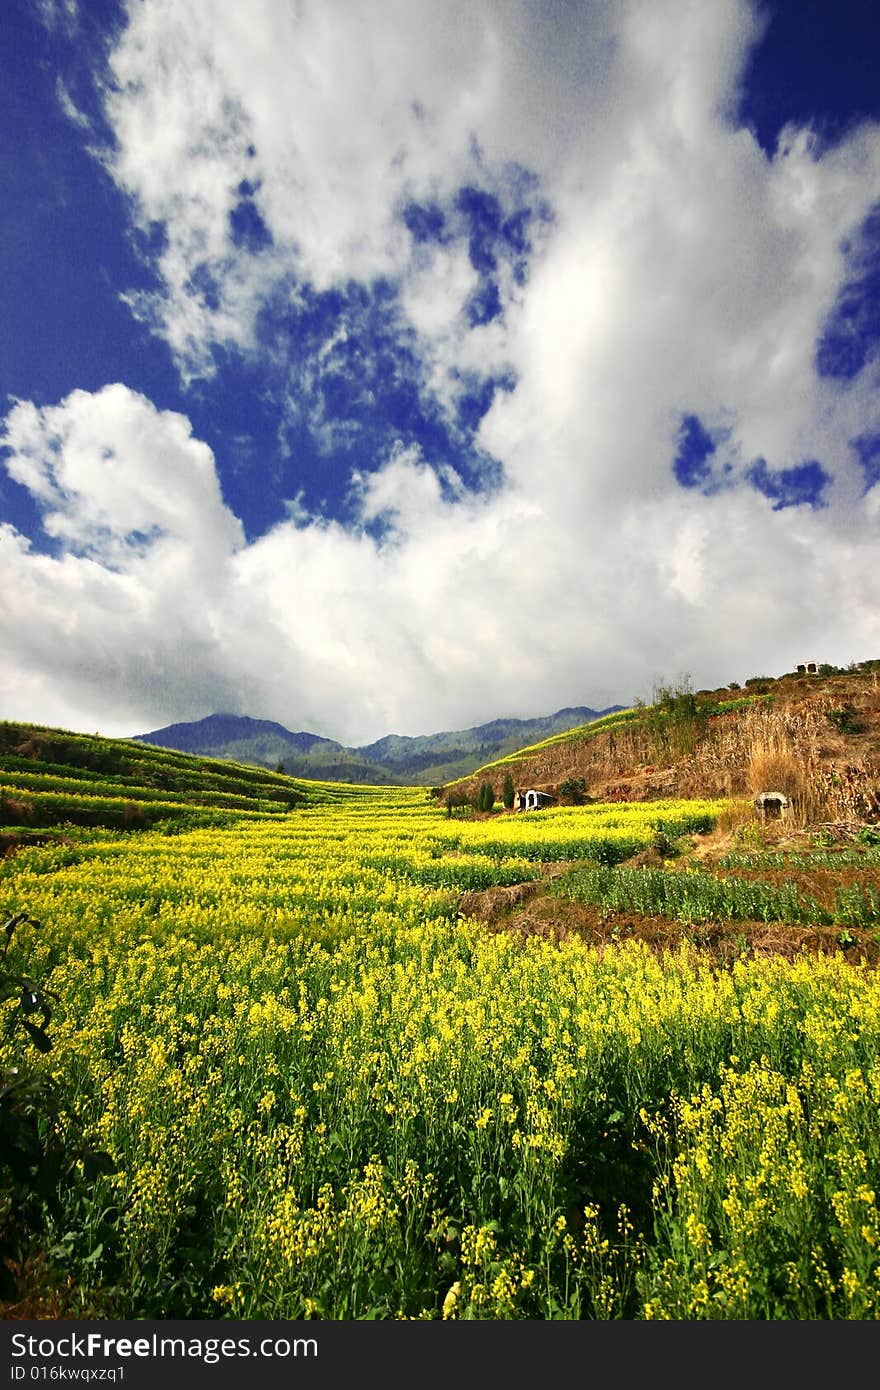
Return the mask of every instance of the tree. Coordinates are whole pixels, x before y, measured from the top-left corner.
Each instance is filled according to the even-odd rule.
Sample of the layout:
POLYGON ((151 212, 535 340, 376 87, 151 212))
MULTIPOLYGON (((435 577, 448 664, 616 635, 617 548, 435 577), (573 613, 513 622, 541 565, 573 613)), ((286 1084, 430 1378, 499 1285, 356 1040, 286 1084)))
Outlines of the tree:
POLYGON ((485 780, 481 785, 477 794, 476 805, 476 810, 484 812, 489 812, 493 811, 495 800, 493 784, 485 780))
POLYGON ((448 790, 445 795, 445 802, 447 813, 447 818, 451 817, 454 812, 467 808, 470 812, 472 809, 471 801, 466 792, 459 790, 448 790))
POLYGON ((504 777, 502 789, 502 802, 505 808, 509 810, 513 808, 515 799, 515 789, 513 780, 510 772, 507 772, 504 777))

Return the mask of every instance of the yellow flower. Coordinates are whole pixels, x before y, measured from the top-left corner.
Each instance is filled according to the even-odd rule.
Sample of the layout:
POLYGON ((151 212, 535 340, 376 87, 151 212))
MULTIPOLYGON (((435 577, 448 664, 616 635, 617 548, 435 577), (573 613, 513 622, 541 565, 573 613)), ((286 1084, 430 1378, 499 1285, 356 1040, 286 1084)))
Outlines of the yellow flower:
POLYGON ((442 1308, 442 1316, 444 1320, 451 1319, 457 1317, 457 1309, 460 1296, 460 1282, 456 1281, 451 1285, 444 1298, 442 1308))

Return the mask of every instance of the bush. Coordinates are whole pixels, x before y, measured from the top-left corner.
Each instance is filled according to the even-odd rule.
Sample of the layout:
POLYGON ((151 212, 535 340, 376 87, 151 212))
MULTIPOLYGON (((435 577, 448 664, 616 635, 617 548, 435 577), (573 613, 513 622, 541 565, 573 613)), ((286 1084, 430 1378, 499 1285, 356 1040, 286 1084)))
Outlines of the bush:
POLYGON ((661 762, 691 753, 705 729, 707 717, 705 708, 699 709, 689 674, 684 673, 674 686, 659 681, 654 687, 652 705, 644 709, 642 716, 653 745, 654 757, 661 762))
POLYGON ((513 808, 515 800, 515 789, 513 779, 511 773, 507 772, 504 778, 502 788, 502 802, 505 808, 509 810, 513 808))
POLYGON ((446 793, 445 802, 447 813, 447 817, 451 817, 454 812, 463 810, 472 811, 472 803, 467 793, 462 790, 451 790, 446 793))
POLYGON ((840 734, 857 734, 863 732, 863 727, 858 721, 856 710, 852 704, 848 703, 839 709, 827 711, 827 718, 840 734))
POLYGON ((586 779, 582 777, 570 777, 562 782, 558 788, 558 795, 565 798, 569 798, 573 804, 582 804, 586 799, 586 779))

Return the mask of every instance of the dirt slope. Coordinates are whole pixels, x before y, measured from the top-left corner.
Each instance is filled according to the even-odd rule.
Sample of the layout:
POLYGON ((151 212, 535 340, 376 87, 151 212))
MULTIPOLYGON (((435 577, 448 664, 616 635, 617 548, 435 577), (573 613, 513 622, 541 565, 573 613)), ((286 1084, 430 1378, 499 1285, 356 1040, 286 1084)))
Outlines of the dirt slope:
POLYGON ((482 781, 490 781, 500 802, 504 775, 509 771, 517 788, 532 787, 558 795, 565 782, 583 778, 585 797, 595 800, 636 800, 676 797, 753 796, 762 791, 781 791, 790 798, 795 823, 880 819, 880 661, 870 661, 851 671, 825 676, 787 676, 749 682, 745 690, 729 688, 698 692, 676 708, 646 707, 628 721, 522 752, 516 759, 492 765, 455 784, 454 791, 475 794, 482 781))

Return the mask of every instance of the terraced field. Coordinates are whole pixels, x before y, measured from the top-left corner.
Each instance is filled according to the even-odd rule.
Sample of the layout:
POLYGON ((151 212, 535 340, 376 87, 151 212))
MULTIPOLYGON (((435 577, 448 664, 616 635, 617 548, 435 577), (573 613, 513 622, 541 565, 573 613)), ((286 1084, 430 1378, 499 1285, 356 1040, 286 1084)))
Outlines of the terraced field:
POLYGON ((4 1092, 4 1124, 26 1120, 65 1176, 53 1193, 34 1194, 37 1161, 2 1170, 0 1232, 7 1241, 7 1316, 497 1319, 615 1318, 876 1319, 880 1310, 880 1132, 880 977, 870 964, 877 936, 876 851, 870 833, 842 844, 763 842, 745 807, 722 801, 597 805, 455 820, 420 789, 321 786, 242 769, 138 749, 84 745, 67 789, 35 784, 38 776, 64 781, 75 736, 44 735, 39 759, 17 745, 13 799, 32 802, 31 843, 18 837, 0 865, 0 921, 16 922, 5 967, 52 991, 50 1019, 10 993, 0 1065, 31 1074, 32 1089, 4 1092), (77 822, 75 812, 117 815, 116 801, 175 810, 150 829, 77 822), (783 888, 780 874, 850 874, 860 898, 783 888), (41 1052, 20 1025, 23 1019, 52 1044, 41 1052), (54 813, 38 796, 65 798, 63 822, 54 813), (716 950, 715 927, 735 950, 716 950))
POLYGON ((166 829, 228 824, 243 818, 283 815, 299 806, 332 800, 341 794, 333 784, 306 782, 254 767, 186 755, 131 741, 114 740, 19 723, 0 723, 0 842, 5 846, 35 839, 43 841, 55 838, 59 827, 97 827, 133 830, 159 825, 166 829))

